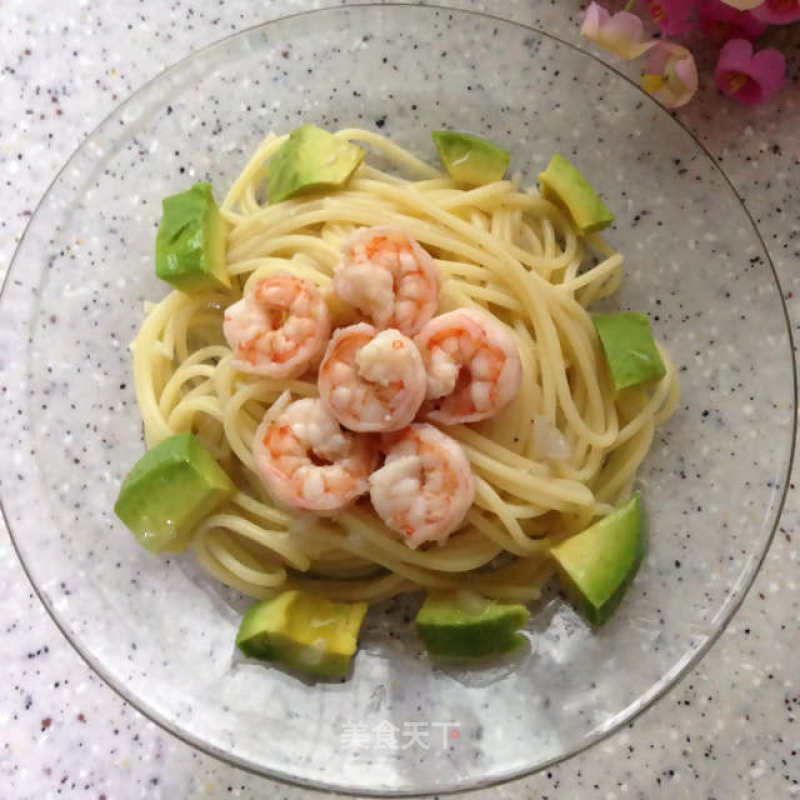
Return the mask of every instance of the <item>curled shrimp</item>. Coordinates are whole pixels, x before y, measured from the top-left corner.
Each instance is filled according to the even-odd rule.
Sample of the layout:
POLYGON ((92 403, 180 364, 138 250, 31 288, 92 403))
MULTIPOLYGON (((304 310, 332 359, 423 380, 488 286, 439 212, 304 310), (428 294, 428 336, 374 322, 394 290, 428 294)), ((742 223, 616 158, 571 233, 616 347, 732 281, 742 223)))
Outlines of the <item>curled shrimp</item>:
POLYGON ((414 240, 398 229, 386 225, 358 230, 343 246, 343 259, 336 268, 333 289, 338 296, 355 307, 371 320, 378 329, 393 328, 408 336, 414 335, 436 313, 440 283, 437 270, 430 255, 414 240))
POLYGON ((331 334, 331 320, 324 298, 313 284, 287 273, 278 273, 267 278, 257 280, 242 299, 225 310, 223 332, 234 353, 233 366, 240 371, 277 378, 296 377, 303 374, 321 355, 331 334))
POLYGON ((395 431, 405 427, 413 420, 425 397, 426 387, 426 374, 422 359, 414 342, 395 329, 379 331, 367 323, 360 323, 336 331, 328 346, 319 369, 318 386, 322 403, 342 425, 354 431, 371 432, 395 431))
POLYGON ((425 364, 427 375, 427 399, 422 411, 426 419, 445 425, 476 421, 494 416, 512 400, 519 390, 522 376, 521 362, 517 345, 511 333, 504 325, 487 313, 472 309, 459 309, 435 317, 426 324, 415 339, 425 364))
POLYGON ((450 534, 460 526, 474 499, 475 487, 470 465, 464 452, 457 442, 432 425, 423 423, 411 425, 398 433, 384 435, 385 464, 370 477, 370 496, 374 509, 389 528, 403 534, 405 543, 413 549, 426 542, 444 543, 450 534))
POLYGON ((303 398, 290 404, 274 419, 267 415, 256 431, 252 448, 257 473, 274 499, 286 506, 323 514, 339 511, 368 491, 368 477, 378 463, 376 449, 370 437, 342 430, 317 398, 303 398))

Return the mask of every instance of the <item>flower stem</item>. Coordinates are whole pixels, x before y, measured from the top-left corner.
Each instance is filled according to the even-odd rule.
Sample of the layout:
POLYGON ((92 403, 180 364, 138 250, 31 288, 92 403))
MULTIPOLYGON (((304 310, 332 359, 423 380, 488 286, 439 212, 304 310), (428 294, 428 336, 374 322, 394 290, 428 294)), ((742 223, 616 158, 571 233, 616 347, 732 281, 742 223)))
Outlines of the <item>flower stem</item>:
POLYGON ((628 0, 628 2, 624 8, 625 13, 626 12, 630 12, 633 8, 635 4, 636 0, 628 0))

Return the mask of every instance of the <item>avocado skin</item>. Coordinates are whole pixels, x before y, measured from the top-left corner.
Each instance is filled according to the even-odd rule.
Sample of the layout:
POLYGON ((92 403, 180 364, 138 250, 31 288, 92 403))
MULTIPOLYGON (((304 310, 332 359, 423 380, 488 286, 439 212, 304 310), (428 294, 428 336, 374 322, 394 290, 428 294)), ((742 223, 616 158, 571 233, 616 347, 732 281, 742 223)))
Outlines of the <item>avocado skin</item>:
POLYGON ((343 678, 347 675, 351 659, 356 650, 358 634, 368 607, 364 602, 347 603, 330 601, 325 598, 296 590, 287 590, 274 597, 259 601, 248 609, 243 618, 236 637, 236 645, 246 656, 260 660, 279 663, 302 672, 324 678, 343 678), (314 642, 324 642, 324 649, 315 646, 314 642))
POLYGON ((267 196, 270 203, 277 203, 303 192, 324 189, 338 188, 344 185, 363 161, 366 152, 360 147, 339 138, 309 123, 292 131, 269 162, 267 184, 267 196))
POLYGON ((227 224, 220 213, 213 196, 211 184, 201 182, 184 192, 164 198, 162 202, 163 213, 156 239, 156 276, 180 291, 191 293, 231 287, 225 264, 227 224))
POLYGON ((436 657, 477 659, 508 652, 526 640, 515 632, 526 622, 530 612, 521 604, 504 604, 486 599, 482 609, 476 611, 458 600, 458 593, 428 595, 415 620, 417 631, 429 654, 436 657))
POLYGON ((205 517, 229 499, 235 491, 235 487, 226 474, 209 453, 188 432, 170 437, 146 452, 123 481, 114 509, 116 515, 134 534, 141 545, 152 552, 170 551, 177 552, 184 549, 194 528, 205 517))
POLYGON ((562 583, 570 599, 584 618, 593 625, 600 625, 606 621, 619 603, 644 554, 644 530, 643 509, 640 494, 636 493, 626 504, 580 533, 567 539, 551 549, 550 555, 555 560, 562 583))
POLYGON ((666 374, 666 368, 655 344, 649 320, 646 314, 634 312, 619 312, 607 314, 592 314, 593 323, 600 339, 615 391, 660 379, 666 374))
POLYGON ((486 139, 468 134, 449 131, 433 131, 432 136, 440 158, 449 175, 458 183, 476 186, 502 180, 510 159, 509 153, 486 139))
POLYGON ((581 235, 585 235, 599 231, 611 224, 614 220, 614 216, 586 179, 574 165, 559 154, 554 154, 545 171, 538 176, 540 192, 544 198, 550 200, 568 211, 581 235))

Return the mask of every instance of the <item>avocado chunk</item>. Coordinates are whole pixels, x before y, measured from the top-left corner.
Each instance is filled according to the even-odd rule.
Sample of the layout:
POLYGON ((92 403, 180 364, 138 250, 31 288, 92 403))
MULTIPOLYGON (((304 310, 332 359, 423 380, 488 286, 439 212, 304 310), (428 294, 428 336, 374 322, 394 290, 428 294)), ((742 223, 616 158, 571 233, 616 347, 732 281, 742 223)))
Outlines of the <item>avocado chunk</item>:
POLYGON ((235 491, 234 485, 210 454, 188 433, 173 435, 146 452, 124 479, 114 509, 117 516, 134 534, 141 545, 152 552, 179 552, 185 548, 193 530, 199 522, 229 499, 235 491))
POLYGON ((655 343, 647 314, 632 312, 619 312, 607 314, 596 314, 592 316, 594 325, 600 339, 615 391, 623 389, 662 378, 667 371, 655 343))
POLYGON ((242 619, 236 638, 236 645, 247 656, 261 660, 278 662, 288 667, 320 677, 342 678, 347 675, 351 658, 356 651, 358 634, 367 610, 367 604, 363 602, 348 603, 330 601, 324 598, 298 590, 290 590, 252 605, 242 619))
POLYGON ((184 192, 164 198, 162 202, 163 213, 156 239, 156 276, 180 291, 188 293, 230 288, 230 281, 226 268, 226 245, 227 225, 215 202, 210 184, 201 182, 184 192))
POLYGON ((277 203, 304 191, 339 188, 348 181, 365 157, 365 151, 360 147, 337 137, 311 124, 307 124, 293 130, 269 162, 267 185, 267 195, 270 203, 277 203))
POLYGON ((630 579, 636 570, 644 552, 643 512, 640 495, 637 493, 626 503, 582 532, 567 539, 551 549, 550 554, 554 558, 565 589, 579 611, 591 624, 598 625, 606 620, 619 602, 630 579))
POLYGON ((509 153, 485 139, 470 134, 447 131, 433 131, 432 136, 440 158, 449 175, 458 183, 476 186, 502 180, 509 162, 509 153))
POLYGON ((415 620, 417 631, 427 650, 433 656, 447 658, 480 658, 505 653, 525 642, 524 638, 515 632, 527 621, 530 612, 522 605, 501 603, 467 591, 460 591, 451 593, 433 593, 428 595, 415 620))
POLYGON ((592 187, 575 166, 559 154, 554 154, 545 171, 538 176, 540 192, 542 196, 567 210, 581 235, 596 232, 606 227, 614 221, 613 215, 592 187))

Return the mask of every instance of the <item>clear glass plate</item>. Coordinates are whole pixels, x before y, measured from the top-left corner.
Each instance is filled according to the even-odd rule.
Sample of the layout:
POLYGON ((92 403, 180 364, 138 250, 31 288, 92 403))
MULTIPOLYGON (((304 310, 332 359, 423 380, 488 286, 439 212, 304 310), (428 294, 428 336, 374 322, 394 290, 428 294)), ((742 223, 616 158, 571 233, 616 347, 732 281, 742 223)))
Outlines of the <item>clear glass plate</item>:
POLYGON ((92 133, 55 180, 33 218, 6 282, 2 304, 2 380, 9 390, 14 448, 3 469, 2 502, 16 548, 41 599, 69 640, 106 681, 143 713, 193 745, 252 771, 304 784, 365 793, 439 792, 490 784, 540 768, 600 740, 667 690, 713 642, 741 601, 768 547, 782 503, 794 440, 795 375, 782 296, 761 238, 726 179, 692 135, 631 83, 592 57, 533 29, 481 15, 427 7, 381 6, 330 9, 272 22, 234 36, 187 58, 136 93, 92 133), (609 237, 627 256, 627 275, 616 305, 648 312, 681 369, 683 400, 673 419, 660 432, 639 479, 650 515, 647 556, 618 613, 598 632, 591 632, 558 596, 551 596, 532 614, 530 651, 493 669, 456 672, 430 668, 399 603, 371 612, 351 680, 344 684, 307 684, 282 672, 237 661, 233 645, 243 601, 200 574, 189 558, 158 559, 141 550, 111 512, 121 478, 144 450, 127 349, 141 321, 144 301, 162 297, 166 289, 153 275, 153 241, 162 197, 207 178, 221 195, 267 130, 282 132, 308 121, 330 128, 355 125, 379 129, 434 162, 430 130, 446 126, 486 135, 512 151, 512 165, 530 184, 555 150, 576 158, 618 215, 609 237))

